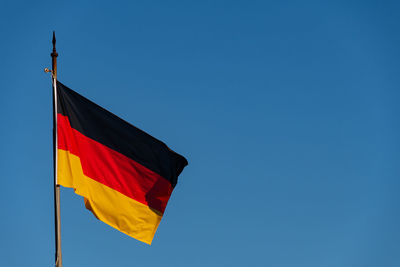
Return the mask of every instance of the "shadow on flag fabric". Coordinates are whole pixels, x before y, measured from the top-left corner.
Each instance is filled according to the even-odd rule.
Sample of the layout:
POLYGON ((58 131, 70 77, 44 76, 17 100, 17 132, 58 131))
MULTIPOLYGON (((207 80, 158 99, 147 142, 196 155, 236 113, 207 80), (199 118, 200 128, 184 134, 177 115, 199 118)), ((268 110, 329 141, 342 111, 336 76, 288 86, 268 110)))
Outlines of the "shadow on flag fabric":
POLYGON ((150 245, 162 217, 171 194, 176 184, 179 175, 188 163, 184 157, 169 149, 167 145, 123 120, 65 86, 57 81, 57 184, 74 189, 75 193, 84 197, 85 206, 100 220, 126 234, 150 245))

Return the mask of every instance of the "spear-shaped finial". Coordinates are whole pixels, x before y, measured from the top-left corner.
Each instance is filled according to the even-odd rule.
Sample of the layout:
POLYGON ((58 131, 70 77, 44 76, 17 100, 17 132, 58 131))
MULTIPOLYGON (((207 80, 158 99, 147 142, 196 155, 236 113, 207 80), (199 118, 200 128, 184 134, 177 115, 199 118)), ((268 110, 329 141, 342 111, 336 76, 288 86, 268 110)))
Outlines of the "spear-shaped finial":
POLYGON ((52 60, 52 70, 53 78, 56 79, 57 79, 57 59, 58 53, 56 51, 56 42, 55 31, 53 31, 53 39, 52 37, 53 50, 51 54, 52 60))
POLYGON ((53 51, 51 55, 53 58, 53 56, 57 57, 58 55, 58 53, 56 51, 56 42, 55 31, 53 31, 52 43, 53 45, 53 51))
POLYGON ((53 51, 55 51, 56 42, 55 31, 53 31, 53 36, 52 41, 53 47, 53 51))

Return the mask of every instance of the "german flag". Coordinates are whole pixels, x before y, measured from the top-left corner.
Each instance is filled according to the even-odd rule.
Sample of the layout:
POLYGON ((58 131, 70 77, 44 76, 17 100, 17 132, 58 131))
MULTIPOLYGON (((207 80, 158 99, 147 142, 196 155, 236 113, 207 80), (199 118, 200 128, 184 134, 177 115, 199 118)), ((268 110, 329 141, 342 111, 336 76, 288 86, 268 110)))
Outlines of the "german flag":
POLYGON ((74 189, 75 193, 84 197, 85 206, 100 220, 124 233, 150 245, 162 217, 171 194, 176 184, 179 175, 188 163, 184 157, 171 150, 162 142, 130 124, 70 89, 61 83, 57 81, 57 184, 74 189))

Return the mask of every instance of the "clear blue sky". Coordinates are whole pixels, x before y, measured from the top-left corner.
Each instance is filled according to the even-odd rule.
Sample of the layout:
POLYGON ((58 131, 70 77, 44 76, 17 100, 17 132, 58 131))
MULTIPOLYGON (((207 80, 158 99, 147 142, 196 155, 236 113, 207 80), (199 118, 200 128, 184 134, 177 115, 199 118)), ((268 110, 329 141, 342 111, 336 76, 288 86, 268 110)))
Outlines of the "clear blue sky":
POLYGON ((400 75, 400 4, 394 1, 75 1, 2 1, 0 9, 0 62, 1 175, 0 266, 53 267, 54 256, 51 84, 50 77, 42 68, 51 66, 51 32, 56 29, 60 81, 166 143, 190 161, 180 177, 152 246, 145 245, 96 220, 84 207, 83 200, 70 189, 62 188, 62 246, 64 267, 111 266, 192 266, 355 267, 400 267, 400 123, 399 119, 400 75))

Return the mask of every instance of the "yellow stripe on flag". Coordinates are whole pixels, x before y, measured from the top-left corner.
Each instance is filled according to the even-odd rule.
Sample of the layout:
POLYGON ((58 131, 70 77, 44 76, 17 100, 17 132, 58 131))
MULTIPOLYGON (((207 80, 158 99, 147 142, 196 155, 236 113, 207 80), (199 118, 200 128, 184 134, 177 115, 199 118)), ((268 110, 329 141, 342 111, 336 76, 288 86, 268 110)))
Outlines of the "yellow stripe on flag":
POLYGON ((151 244, 153 238, 162 217, 158 212, 143 204, 122 194, 121 193, 90 178, 84 175, 79 157, 76 156, 65 150, 58 149, 58 183, 63 186, 75 189, 75 193, 85 198, 85 205, 98 219, 124 233, 147 244, 151 244))

